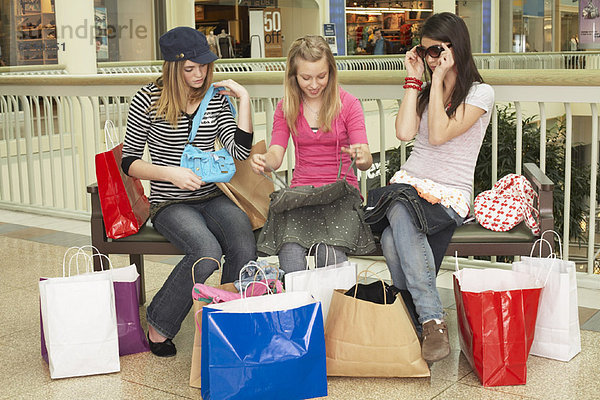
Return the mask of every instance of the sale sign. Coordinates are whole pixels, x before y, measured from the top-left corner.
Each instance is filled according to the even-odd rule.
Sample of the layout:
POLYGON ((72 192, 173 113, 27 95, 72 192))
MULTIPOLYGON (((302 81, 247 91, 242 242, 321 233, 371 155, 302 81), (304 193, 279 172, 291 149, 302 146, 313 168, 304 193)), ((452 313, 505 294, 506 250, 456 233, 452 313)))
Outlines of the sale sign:
POLYGON ((282 46, 281 23, 281 12, 279 8, 265 8, 263 13, 264 27, 265 53, 265 57, 282 57, 282 46))

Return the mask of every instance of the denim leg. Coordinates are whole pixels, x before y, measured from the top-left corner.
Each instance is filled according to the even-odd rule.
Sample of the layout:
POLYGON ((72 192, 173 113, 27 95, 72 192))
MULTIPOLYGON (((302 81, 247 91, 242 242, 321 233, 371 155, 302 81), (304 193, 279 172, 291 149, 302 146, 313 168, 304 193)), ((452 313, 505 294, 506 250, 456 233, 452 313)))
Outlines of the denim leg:
MULTIPOLYGON (((386 214, 389 221, 395 251, 400 261, 400 266, 405 278, 406 286, 412 295, 421 324, 429 319, 443 319, 444 314, 442 304, 436 286, 436 274, 433 254, 425 234, 418 231, 414 224, 411 216, 403 202, 395 201, 389 207, 386 214)), ((385 253, 391 254, 389 247, 390 243, 387 239, 385 253)), ((392 276, 395 285, 395 278, 401 279, 396 270, 392 276)), ((393 267, 389 270, 392 274, 392 269, 398 269, 393 267)))
POLYGON ((239 279, 239 273, 242 267, 249 261, 257 259, 257 252, 255 239, 250 222, 246 214, 238 207, 227 196, 220 196, 203 204, 204 206, 203 214, 206 220, 207 225, 210 230, 217 239, 223 251, 225 258, 221 283, 229 283, 239 279))
POLYGON ((278 254, 279 264, 280 268, 286 273, 297 272, 295 271, 305 270, 307 267, 307 262, 306 257, 308 250, 302 246, 296 243, 291 242, 287 242, 282 245, 280 250, 278 254))
MULTIPOLYGON (((157 215, 154 221, 155 228, 172 243, 184 251, 185 256, 175 267, 147 309, 147 320, 162 336, 173 338, 179 330, 182 322, 192 306, 191 292, 194 282, 191 278, 193 264, 201 257, 211 257, 221 261, 224 249, 227 261, 223 269, 223 279, 235 278, 243 265, 248 261, 256 258, 256 249, 254 239, 247 216, 224 195, 200 204, 187 204, 179 203, 168 206, 157 215), (241 216, 229 207, 228 203, 241 212, 241 216), (223 232, 229 233, 223 239, 223 232), (245 225, 247 232, 242 232, 245 225)), ((194 267, 195 283, 203 283, 217 268, 217 264, 210 260, 203 260, 194 267)))
MULTIPOLYGON (((296 243, 288 242, 283 244, 278 254, 280 268, 287 273, 303 270, 307 269, 307 261, 306 257, 309 250, 296 243)), ((327 259, 327 265, 332 265, 335 263, 341 263, 348 260, 345 252, 338 248, 333 246, 327 246, 327 255, 324 250, 324 246, 319 246, 317 253, 317 267, 323 267, 327 259)), ((313 250, 317 248, 317 246, 313 246, 313 250)))
POLYGON ((419 336, 421 335, 422 327, 418 320, 418 316, 416 310, 412 297, 406 286, 406 279, 401 266, 400 258, 396 250, 391 227, 389 225, 382 234, 381 239, 382 252, 383 252, 392 280, 393 285, 399 289, 409 315, 419 336))
POLYGON ((333 265, 341 263, 347 261, 347 256, 344 251, 337 247, 333 246, 327 246, 327 253, 325 253, 323 244, 317 250, 317 246, 313 247, 317 254, 317 258, 316 267, 322 267, 328 265, 333 265))
POLYGON ((400 258, 397 253, 392 232, 392 228, 388 225, 383 232, 380 240, 383 254, 391 276, 393 285, 399 289, 406 290, 406 279, 401 264, 400 258))
MULTIPOLYGON (((184 251, 185 255, 173 269, 171 273, 151 302, 147 309, 147 320, 162 336, 173 338, 179 330, 181 323, 189 311, 192 305, 191 291, 194 283, 191 278, 193 264, 201 257, 211 257, 220 261, 222 256, 222 250, 217 240, 208 228, 205 220, 197 205, 190 205, 179 203, 168 206, 157 215, 153 223, 155 228, 172 243, 184 251)), ((217 269, 217 264, 210 260, 203 260, 194 267, 195 282, 202 283, 217 269)))

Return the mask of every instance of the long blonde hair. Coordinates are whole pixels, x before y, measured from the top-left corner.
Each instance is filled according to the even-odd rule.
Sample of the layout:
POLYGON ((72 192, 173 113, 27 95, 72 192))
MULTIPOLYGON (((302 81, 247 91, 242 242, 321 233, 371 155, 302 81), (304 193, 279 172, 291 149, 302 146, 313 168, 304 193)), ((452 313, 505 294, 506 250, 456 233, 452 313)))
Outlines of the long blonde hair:
POLYGON ((298 58, 310 62, 315 62, 325 58, 329 68, 329 75, 327 85, 323 92, 323 104, 318 119, 319 128, 326 132, 331 131, 333 121, 339 114, 341 108, 341 104, 337 79, 337 69, 334 57, 329 46, 322 36, 307 35, 293 42, 288 53, 286 67, 286 76, 284 84, 284 88, 285 92, 283 102, 283 111, 288 127, 293 134, 296 134, 296 123, 300 110, 300 104, 302 100, 302 91, 298 84, 297 80, 298 58))
POLYGON ((165 61, 162 70, 162 75, 156 80, 155 84, 162 90, 159 98, 155 103, 151 105, 150 110, 156 110, 156 114, 155 119, 161 117, 168 121, 173 127, 177 127, 177 122, 182 112, 186 110, 188 101, 194 101, 203 98, 212 82, 214 62, 207 65, 207 73, 202 86, 199 88, 190 88, 186 83, 183 77, 183 71, 185 60, 180 61, 165 61))

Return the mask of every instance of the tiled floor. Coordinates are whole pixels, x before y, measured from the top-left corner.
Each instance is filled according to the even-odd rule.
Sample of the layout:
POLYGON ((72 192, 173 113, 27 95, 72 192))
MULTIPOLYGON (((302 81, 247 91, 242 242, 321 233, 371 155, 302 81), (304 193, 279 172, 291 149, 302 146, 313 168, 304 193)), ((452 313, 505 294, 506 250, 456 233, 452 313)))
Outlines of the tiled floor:
MULTIPOLYGON (((89 226, 87 222, 66 220, 4 211, 0 211, 0 361, 0 399, 55 399, 78 398, 101 399, 137 398, 152 399, 200 399, 200 390, 188 386, 194 330, 191 312, 175 340, 178 350, 177 356, 170 359, 160 359, 147 353, 121 357, 121 372, 114 374, 55 380, 50 379, 47 366, 40 357, 39 324, 38 279, 42 276, 59 276, 62 272, 62 259, 66 247, 89 244, 89 226)), ((448 358, 432 366, 430 378, 379 379, 369 378, 329 378, 329 399, 529 399, 600 399, 600 380, 597 373, 600 362, 600 296, 599 291, 579 290, 579 311, 583 351, 568 363, 529 356, 527 385, 489 388, 482 387, 459 349, 454 299, 450 271, 442 271, 438 279, 438 286, 448 315, 452 352, 448 358)), ((151 299, 177 261, 178 257, 148 257, 146 264, 147 298, 151 299)), ((126 266, 126 257, 111 257, 115 267, 126 266)), ((145 306, 140 309, 143 326, 145 306)), ((372 263, 366 260, 357 260, 362 264, 372 263)), ((384 269, 384 263, 378 263, 378 269, 384 269)))

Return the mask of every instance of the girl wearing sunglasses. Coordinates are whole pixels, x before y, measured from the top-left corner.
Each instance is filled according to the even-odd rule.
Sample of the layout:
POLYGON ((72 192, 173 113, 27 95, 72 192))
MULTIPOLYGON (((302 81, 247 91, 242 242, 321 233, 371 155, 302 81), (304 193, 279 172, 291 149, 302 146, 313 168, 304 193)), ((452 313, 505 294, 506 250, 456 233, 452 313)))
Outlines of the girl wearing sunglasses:
MULTIPOLYGON (((386 211, 389 225, 382 234, 382 247, 394 284, 413 299, 416 312, 413 316, 417 330, 422 332, 422 357, 429 362, 435 362, 447 356, 450 352, 447 328, 444 318, 444 312, 436 286, 437 271, 454 230, 468 214, 475 166, 494 103, 494 90, 483 81, 473 61, 468 30, 462 19, 451 13, 440 13, 432 16, 424 23, 420 45, 413 48, 406 55, 405 62, 407 75, 404 95, 396 120, 396 137, 404 141, 414 140, 414 147, 407 161, 391 180, 395 188, 404 188, 403 195, 411 201, 393 201, 386 211), (415 202, 423 205, 409 210, 415 202), (424 219, 428 224, 419 224, 424 219)), ((393 189, 397 195, 399 189, 393 189)))

